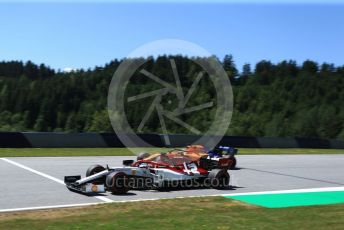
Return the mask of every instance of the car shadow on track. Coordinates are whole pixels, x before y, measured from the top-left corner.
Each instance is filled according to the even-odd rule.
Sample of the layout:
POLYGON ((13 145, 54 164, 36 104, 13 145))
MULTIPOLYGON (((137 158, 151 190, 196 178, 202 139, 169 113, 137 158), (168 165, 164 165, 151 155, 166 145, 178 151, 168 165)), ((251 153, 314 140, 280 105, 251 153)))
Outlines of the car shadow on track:
POLYGON ((107 197, 109 194, 117 196, 134 196, 138 194, 131 192, 130 192, 123 194, 116 194, 112 193, 108 192, 110 193, 100 193, 88 194, 78 193, 89 197, 96 197, 94 196, 101 197, 107 197))
POLYGON ((153 190, 141 190, 139 191, 156 192, 167 192, 184 191, 190 191, 194 190, 195 191, 202 190, 206 190, 223 191, 232 191, 240 188, 244 188, 245 187, 233 186, 230 185, 230 186, 220 189, 216 189, 208 187, 200 187, 194 188, 196 187, 184 188, 164 188, 153 190))
POLYGON ((236 167, 235 168, 231 168, 230 171, 234 171, 243 169, 244 168, 236 167))
POLYGON ((120 196, 135 196, 138 194, 131 192, 127 192, 129 193, 121 194, 117 194, 111 193, 111 195, 120 196))
MULTIPOLYGON (((224 191, 234 191, 238 189, 244 188, 245 187, 235 186, 231 186, 233 185, 221 189, 217 189, 206 187, 202 187, 194 188, 196 187, 184 188, 173 188, 153 189, 133 189, 133 191, 147 192, 154 193, 165 193, 179 191, 194 191, 196 192, 200 190, 205 190, 224 191)), ((129 196, 135 196, 139 195, 133 192, 127 192, 129 193, 121 194, 108 193, 106 194, 92 194, 86 195, 90 197, 97 196, 101 196, 105 197, 109 195, 110 194, 112 195, 124 197, 129 196)))

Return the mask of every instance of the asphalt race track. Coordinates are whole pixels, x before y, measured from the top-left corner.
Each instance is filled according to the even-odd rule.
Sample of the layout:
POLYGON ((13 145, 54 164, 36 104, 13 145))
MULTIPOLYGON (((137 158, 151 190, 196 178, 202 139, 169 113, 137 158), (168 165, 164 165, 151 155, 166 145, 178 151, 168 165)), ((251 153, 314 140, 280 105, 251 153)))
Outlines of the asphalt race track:
POLYGON ((0 158, 0 179, 1 183, 0 212, 41 208, 74 206, 105 202, 181 197, 238 193, 281 190, 312 188, 333 187, 344 186, 344 155, 246 155, 242 156, 238 155, 238 169, 230 171, 231 179, 231 188, 227 190, 199 189, 160 192, 152 190, 142 191, 131 191, 126 195, 119 196, 108 193, 103 196, 91 197, 71 192, 64 186, 63 179, 65 175, 84 175, 88 167, 93 164, 100 164, 112 166, 121 166, 123 159, 135 159, 135 157, 34 157, 0 158))

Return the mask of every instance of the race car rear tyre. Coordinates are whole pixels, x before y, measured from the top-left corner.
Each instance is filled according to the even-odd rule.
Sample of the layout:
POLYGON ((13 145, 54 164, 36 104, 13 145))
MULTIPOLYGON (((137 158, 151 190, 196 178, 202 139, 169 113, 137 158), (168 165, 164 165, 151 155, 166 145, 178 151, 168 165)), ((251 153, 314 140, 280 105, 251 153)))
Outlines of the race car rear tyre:
POLYGON ((102 166, 97 164, 98 165, 94 165, 90 166, 86 172, 86 177, 88 177, 95 174, 105 170, 106 169, 102 166))
POLYGON ((105 184, 107 189, 113 193, 114 194, 123 194, 127 193, 129 189, 128 182, 128 175, 123 172, 113 172, 109 174, 108 174, 106 178, 106 182, 105 184))
POLYGON ((142 160, 148 157, 149 156, 151 155, 149 153, 141 152, 143 153, 139 153, 137 157, 137 160, 142 160))
POLYGON ((237 161, 235 157, 232 157, 231 159, 233 162, 230 167, 230 169, 235 169, 236 167, 237 161))
POLYGON ((211 187, 217 189, 223 189, 229 186, 230 178, 230 177, 226 169, 214 169, 210 171, 208 175, 209 182, 211 187))

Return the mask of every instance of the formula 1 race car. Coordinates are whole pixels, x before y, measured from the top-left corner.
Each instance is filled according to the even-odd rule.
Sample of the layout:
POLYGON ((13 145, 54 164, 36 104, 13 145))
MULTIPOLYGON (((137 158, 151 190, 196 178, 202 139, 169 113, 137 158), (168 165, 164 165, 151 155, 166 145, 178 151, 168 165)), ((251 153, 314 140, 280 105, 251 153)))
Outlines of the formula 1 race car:
MULTIPOLYGON (((125 194, 131 189, 157 189, 176 188, 205 187, 203 186, 219 189, 223 189, 229 186, 230 177, 227 170, 230 168, 233 161, 228 157, 211 156, 210 154, 197 153, 194 151, 191 152, 178 150, 174 150, 167 153, 154 154, 142 159, 143 153, 135 163, 132 159, 123 161, 123 167, 104 167, 100 165, 93 165, 87 170, 85 179, 80 176, 66 176, 65 181, 66 187, 72 191, 85 194, 102 193, 109 191, 115 194, 125 194), (201 157, 196 157, 191 154, 197 154, 201 157)), ((222 147, 218 149, 225 149, 229 147, 222 147)), ((223 154, 215 150, 216 154, 223 154)), ((190 146, 189 150, 196 147, 190 146)))
POLYGON ((166 156, 171 159, 178 158, 182 156, 186 156, 192 160, 192 161, 197 162, 200 166, 209 170, 215 168, 228 166, 229 169, 233 169, 236 167, 237 161, 235 156, 238 152, 238 150, 232 147, 226 146, 218 146, 213 149, 209 151, 205 150, 204 146, 200 145, 191 145, 183 149, 175 149, 167 153, 157 153, 153 154, 145 153, 140 153, 137 158, 137 160, 153 160, 162 154, 166 156))
POLYGON ((235 156, 238 152, 238 150, 232 147, 226 146, 218 146, 220 147, 216 147, 212 150, 208 151, 209 159, 215 160, 219 160, 222 158, 227 158, 232 161, 230 167, 230 169, 232 169, 236 168, 237 162, 237 160, 235 156))

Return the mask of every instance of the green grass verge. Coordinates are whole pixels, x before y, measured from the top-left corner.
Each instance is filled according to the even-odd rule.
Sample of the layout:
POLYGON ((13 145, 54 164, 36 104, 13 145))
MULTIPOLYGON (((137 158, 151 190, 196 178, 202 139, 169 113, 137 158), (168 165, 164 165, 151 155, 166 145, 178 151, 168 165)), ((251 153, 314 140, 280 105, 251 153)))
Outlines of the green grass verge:
MULTIPOLYGON (((0 148, 0 157, 49 157, 72 156, 130 156, 134 155, 129 149, 125 148, 0 148)), ((137 152, 141 152, 145 151, 149 152, 160 151, 166 151, 166 149, 154 148, 135 148, 134 151, 137 152)))
MULTIPOLYGON (((134 154, 131 151, 125 148, 0 148, 0 157, 41 157, 70 156, 129 156, 134 154)), ((344 154, 344 149, 274 149, 268 149, 264 148, 260 149, 250 148, 239 148, 239 154, 242 155, 274 154, 344 154)), ((137 153, 142 152, 165 152, 171 149, 167 148, 132 148, 132 150, 137 153)))
POLYGON ((240 202, 219 197, 209 197, 207 198, 192 198, 149 201, 129 203, 118 203, 79 208, 74 208, 54 210, 33 211, 18 213, 0 214, 0 223, 1 229, 9 229, 13 230, 20 229, 92 229, 203 229, 289 229, 344 229, 344 205, 313 206, 309 207, 301 207, 277 209, 268 209, 244 204, 240 202))

